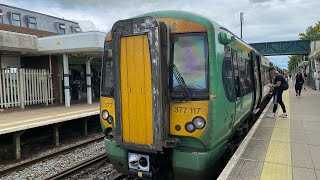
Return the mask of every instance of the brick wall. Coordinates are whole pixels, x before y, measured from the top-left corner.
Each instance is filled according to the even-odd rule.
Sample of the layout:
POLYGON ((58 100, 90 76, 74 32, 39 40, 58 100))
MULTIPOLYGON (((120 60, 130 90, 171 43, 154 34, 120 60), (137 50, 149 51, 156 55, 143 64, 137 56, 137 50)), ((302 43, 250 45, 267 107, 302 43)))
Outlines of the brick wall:
POLYGON ((0 30, 8 31, 13 32, 21 33, 26 34, 34 35, 38 37, 44 37, 52 35, 56 35, 57 33, 45 31, 40 30, 32 29, 21 27, 15 26, 4 24, 0 24, 0 30))

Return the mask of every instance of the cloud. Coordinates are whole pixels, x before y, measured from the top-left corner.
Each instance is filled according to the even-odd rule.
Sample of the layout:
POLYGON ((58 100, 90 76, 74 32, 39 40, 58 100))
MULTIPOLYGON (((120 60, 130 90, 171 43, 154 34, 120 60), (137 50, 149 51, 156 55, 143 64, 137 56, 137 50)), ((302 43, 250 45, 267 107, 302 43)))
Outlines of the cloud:
POLYGON ((78 22, 80 27, 81 27, 82 31, 89 31, 96 30, 98 29, 93 21, 89 20, 73 20, 78 22))
MULTIPOLYGON (((239 36, 240 36, 240 26, 239 13, 244 12, 243 38, 247 43, 259 42, 289 40, 294 40, 298 39, 298 33, 305 31, 306 27, 312 25, 320 19, 320 14, 316 12, 315 7, 320 7, 320 1, 310 0, 239 0, 226 0, 222 1, 218 0, 203 0, 199 1, 189 0, 121 0, 119 1, 109 0, 29 0, 0 0, 0 3, 3 3, 48 14, 55 16, 73 20, 79 22, 83 30, 97 30, 106 32, 110 30, 115 21, 122 19, 126 19, 144 13, 159 10, 181 10, 193 12, 207 17, 221 24, 239 36)), ((288 57, 280 57, 283 59, 288 57)))
MULTIPOLYGON (((249 0, 249 2, 254 3, 261 3, 273 1, 271 0, 249 0)), ((279 1, 286 1, 284 0, 276 0, 279 1)))

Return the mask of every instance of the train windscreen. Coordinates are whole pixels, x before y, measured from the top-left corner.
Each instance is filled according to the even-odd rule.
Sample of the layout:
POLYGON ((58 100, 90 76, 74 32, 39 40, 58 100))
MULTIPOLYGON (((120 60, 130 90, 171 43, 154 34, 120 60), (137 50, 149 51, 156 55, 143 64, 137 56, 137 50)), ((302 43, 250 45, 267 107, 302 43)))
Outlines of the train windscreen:
POLYGON ((102 82, 101 95, 104 96, 110 96, 112 95, 114 80, 113 71, 112 52, 112 46, 111 48, 112 43, 111 42, 107 42, 105 43, 104 54, 102 70, 102 82))
MULTIPOLYGON (((207 77, 208 69, 208 51, 206 35, 205 33, 191 33, 193 34, 173 35, 172 38, 172 44, 171 61, 177 68, 186 85, 190 91, 204 92, 208 92, 208 81, 207 77)), ((171 91, 181 91, 181 88, 175 76, 171 74, 170 82, 170 86, 171 91)))

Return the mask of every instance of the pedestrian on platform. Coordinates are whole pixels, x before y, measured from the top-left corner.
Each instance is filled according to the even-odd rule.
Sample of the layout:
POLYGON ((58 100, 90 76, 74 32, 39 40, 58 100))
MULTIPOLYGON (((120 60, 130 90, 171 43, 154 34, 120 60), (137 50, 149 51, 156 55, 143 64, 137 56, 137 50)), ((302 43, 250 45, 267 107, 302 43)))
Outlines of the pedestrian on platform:
POLYGON ((301 92, 305 79, 303 74, 301 70, 299 70, 295 77, 295 86, 296 96, 301 96, 301 92))
POLYGON ((306 72, 304 70, 303 76, 304 74, 304 87, 303 85, 304 89, 304 90, 308 90, 306 89, 307 79, 308 76, 306 72))
POLYGON ((287 118, 288 114, 287 116, 286 109, 284 103, 282 99, 282 95, 284 90, 288 89, 288 87, 284 87, 284 86, 288 86, 288 83, 287 83, 285 78, 279 73, 275 67, 270 67, 269 70, 270 73, 275 76, 273 84, 269 84, 269 87, 273 88, 273 101, 274 105, 272 113, 269 114, 268 117, 272 117, 272 118, 276 116, 276 111, 279 103, 281 107, 283 112, 283 114, 279 117, 287 118))

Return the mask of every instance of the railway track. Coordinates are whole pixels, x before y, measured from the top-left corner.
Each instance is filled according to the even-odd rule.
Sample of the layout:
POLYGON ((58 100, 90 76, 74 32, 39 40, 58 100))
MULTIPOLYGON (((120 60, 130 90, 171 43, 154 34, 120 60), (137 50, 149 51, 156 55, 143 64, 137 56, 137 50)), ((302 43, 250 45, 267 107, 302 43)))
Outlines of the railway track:
POLYGON ((86 169, 95 165, 99 163, 103 163, 107 161, 108 160, 106 154, 101 154, 89 160, 75 166, 59 173, 55 175, 48 178, 46 179, 49 180, 56 180, 65 179, 76 173, 86 169))
POLYGON ((33 164, 37 163, 41 161, 47 160, 62 154, 70 152, 73 150, 101 140, 105 137, 101 136, 94 139, 90 140, 74 145, 58 151, 56 152, 50 153, 50 154, 39 157, 29 160, 23 162, 19 164, 14 166, 10 166, 1 170, 0 171, 0 177, 2 177, 13 172, 20 170, 33 164))
POLYGON ((115 180, 124 180, 128 178, 128 176, 123 174, 114 179, 115 180))

